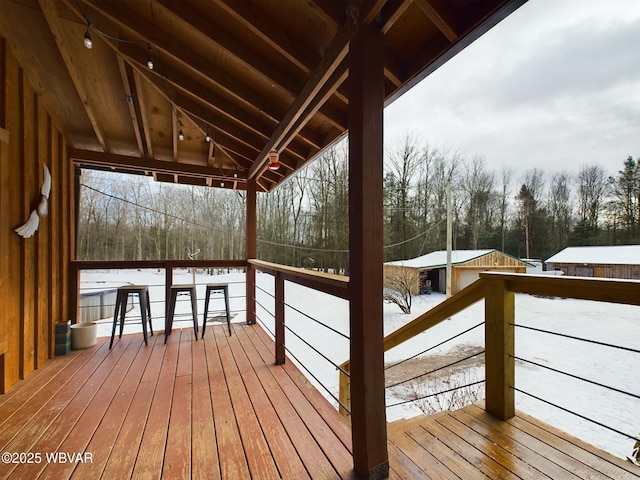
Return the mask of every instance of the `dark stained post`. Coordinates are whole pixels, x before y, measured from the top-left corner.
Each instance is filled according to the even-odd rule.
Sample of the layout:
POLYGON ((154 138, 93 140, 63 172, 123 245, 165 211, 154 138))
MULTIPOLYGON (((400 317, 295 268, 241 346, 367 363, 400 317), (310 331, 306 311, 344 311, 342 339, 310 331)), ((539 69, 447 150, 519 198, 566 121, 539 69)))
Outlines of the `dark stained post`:
MULTIPOLYGON (((246 210, 246 259, 256 259, 257 251, 257 225, 256 202, 256 183, 254 179, 249 179, 247 183, 246 210)), ((256 324, 256 301, 255 303, 256 292, 255 288, 256 274, 255 268, 251 265, 247 264, 246 271, 246 324, 251 325, 256 324)))
POLYGON ((382 189, 383 171, 383 106, 384 100, 383 53, 383 34, 370 26, 366 25, 361 27, 350 44, 348 89, 349 99, 348 116, 349 138, 349 192, 350 318, 351 340, 350 354, 351 362, 351 415, 354 470, 360 477, 371 479, 387 478, 389 469, 387 447, 383 334, 383 193, 382 189))
POLYGON ((276 272, 275 279, 275 363, 281 365, 285 363, 285 323, 284 284, 284 280, 280 272, 276 272))

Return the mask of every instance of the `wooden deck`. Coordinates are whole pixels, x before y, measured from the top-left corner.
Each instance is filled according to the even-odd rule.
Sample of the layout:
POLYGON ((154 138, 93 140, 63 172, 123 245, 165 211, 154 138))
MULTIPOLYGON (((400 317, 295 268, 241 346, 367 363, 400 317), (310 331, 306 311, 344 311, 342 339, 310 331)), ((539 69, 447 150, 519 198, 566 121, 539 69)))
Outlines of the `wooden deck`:
MULTIPOLYGON (((108 339, 100 339, 97 346, 53 359, 0 398, 0 451, 27 454, 11 459, 22 463, 0 463, 0 478, 94 479, 159 478, 246 479, 250 478, 323 479, 353 478, 349 425, 289 361, 283 366, 274 365, 273 343, 259 326, 233 325, 233 337, 225 335, 225 326, 208 327, 205 341, 194 341, 192 329, 176 329, 164 346, 164 334, 155 334, 145 348, 141 334, 125 335, 108 351, 108 339), (57 462, 49 457, 58 452, 57 462), (65 459, 60 453, 75 454, 65 459)), ((475 405, 453 413, 413 419, 389 424, 389 449, 392 478, 596 478, 637 479, 639 469, 595 449, 521 414, 508 422, 498 422, 475 405)))
POLYGON ((390 462, 396 474, 402 478, 475 479, 615 479, 640 479, 640 468, 577 439, 528 415, 518 412, 515 417, 505 422, 498 420, 487 413, 479 405, 472 405, 454 412, 447 412, 427 417, 423 416, 390 424, 388 429, 390 462))

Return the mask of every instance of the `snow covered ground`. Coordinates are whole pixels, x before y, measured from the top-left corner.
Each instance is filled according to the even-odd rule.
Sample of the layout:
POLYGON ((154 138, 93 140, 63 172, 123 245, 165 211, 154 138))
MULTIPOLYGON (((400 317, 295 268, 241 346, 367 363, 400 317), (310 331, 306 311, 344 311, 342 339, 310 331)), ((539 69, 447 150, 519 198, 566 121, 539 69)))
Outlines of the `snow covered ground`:
MULTIPOLYGON (((638 353, 583 342, 516 327, 516 356, 633 394, 629 396, 527 363, 516 362, 516 388, 527 392, 630 435, 637 435, 640 430, 640 376, 637 372, 640 357, 638 353)), ((310 343, 335 364, 340 364, 348 358, 349 340, 311 320, 296 309, 348 336, 348 302, 295 284, 286 283, 286 324, 294 333, 286 332, 286 346, 297 359, 314 384, 337 406, 331 395, 338 397, 338 372, 333 365, 298 339, 295 333, 310 343)), ((640 351, 640 311, 638 307, 559 298, 549 299, 517 294, 516 299, 516 324, 528 326, 634 349, 640 351)), ((623 458, 631 452, 633 440, 617 434, 524 394, 516 392, 516 408, 623 458)), ((154 330, 164 330, 164 271, 106 272, 86 271, 82 273, 81 288, 97 288, 128 283, 149 284, 154 330)), ((387 353, 385 363, 394 363, 436 344, 482 321, 484 314, 483 301, 387 353)), ((435 293, 414 298, 412 313, 405 316, 396 305, 384 304, 385 336, 445 299, 443 295, 435 293)), ((229 281, 233 322, 244 322, 244 273, 230 273, 214 276, 197 273, 196 283, 229 281)), ((428 353, 443 355, 459 347, 484 347, 484 328, 479 327, 428 353)), ((414 415, 420 412, 417 407, 409 404, 388 408, 387 417, 389 421, 414 415)), ((173 328, 191 328, 189 303, 178 302, 177 312, 186 314, 173 328)), ((273 276, 257 273, 258 285, 267 292, 273 292, 273 276)), ((259 320, 273 331, 273 318, 265 309, 258 307, 259 320)), ((273 313, 273 298, 258 290, 258 302, 273 313)), ((192 283, 192 273, 174 271, 174 283, 192 283)), ((99 325, 99 336, 111 335, 111 318, 99 325)), ((388 389, 387 404, 395 403, 403 398, 396 396, 397 390, 388 389)), ((204 284, 198 287, 200 321, 203 307, 204 284)), ((141 330, 139 321, 125 325, 125 333, 141 330)), ((212 308, 223 309, 223 302, 212 298, 212 308)), ((483 379, 483 370, 476 368, 474 374, 483 379)), ((131 315, 139 314, 136 306, 131 315)))

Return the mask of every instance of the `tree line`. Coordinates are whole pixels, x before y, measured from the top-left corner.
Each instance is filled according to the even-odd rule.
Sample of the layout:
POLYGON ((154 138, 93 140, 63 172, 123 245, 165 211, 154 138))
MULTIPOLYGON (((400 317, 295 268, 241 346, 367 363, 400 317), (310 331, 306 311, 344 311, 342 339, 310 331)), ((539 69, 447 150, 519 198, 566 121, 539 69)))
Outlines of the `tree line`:
MULTIPOLYGON (((447 184, 450 188, 454 249, 497 249, 516 257, 545 259, 567 246, 632 244, 640 242, 640 164, 631 156, 622 160, 617 171, 609 172, 599 165, 582 165, 577 172, 547 173, 536 167, 519 172, 508 166, 492 171, 481 156, 466 158, 457 151, 435 148, 408 134, 404 139, 386 152, 384 184, 385 261, 407 259, 446 248, 447 184)), ((79 259, 126 260, 183 259, 199 250, 198 259, 224 259, 245 258, 245 192, 203 187, 155 183, 144 177, 107 175, 103 172, 83 171, 77 255, 79 259)), ((348 274, 348 156, 345 142, 329 150, 272 193, 258 195, 258 257, 263 260, 348 274)))

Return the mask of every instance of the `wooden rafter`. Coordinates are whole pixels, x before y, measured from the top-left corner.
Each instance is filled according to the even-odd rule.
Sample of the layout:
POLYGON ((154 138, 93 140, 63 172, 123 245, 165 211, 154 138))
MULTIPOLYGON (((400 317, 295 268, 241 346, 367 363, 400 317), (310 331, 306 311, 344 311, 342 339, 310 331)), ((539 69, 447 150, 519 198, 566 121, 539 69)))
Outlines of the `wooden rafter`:
POLYGON ((450 42, 456 41, 459 37, 458 33, 454 29, 443 17, 433 5, 430 0, 414 0, 416 4, 434 24, 445 36, 450 42))
POLYGON ((80 73, 76 69, 74 60, 71 56, 68 49, 65 44, 65 31, 61 24, 56 7, 53 0, 39 0, 40 6, 51 31, 53 34, 67 69, 79 96, 84 106, 85 110, 97 139, 103 150, 108 151, 105 139, 105 135, 100 126, 89 95, 82 82, 80 73))
POLYGON ((133 71, 129 65, 118 55, 118 63, 120 70, 126 97, 132 122, 132 126, 135 134, 139 152, 144 157, 149 157, 149 153, 147 149, 147 142, 141 116, 140 105, 135 99, 135 80, 133 71))
POLYGON ((369 0, 359 5, 359 11, 356 11, 355 3, 350 3, 352 15, 356 18, 349 19, 339 30, 319 65, 313 72, 281 121, 276 130, 256 159, 249 174, 251 178, 259 176, 264 172, 268 160, 267 155, 270 150, 288 142, 288 135, 293 136, 291 130, 296 124, 307 108, 316 98, 316 96, 333 73, 347 55, 349 42, 360 24, 371 22, 379 12, 386 0, 369 0))

